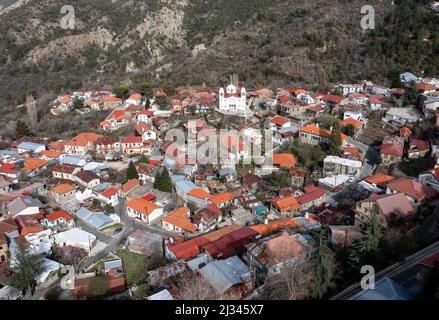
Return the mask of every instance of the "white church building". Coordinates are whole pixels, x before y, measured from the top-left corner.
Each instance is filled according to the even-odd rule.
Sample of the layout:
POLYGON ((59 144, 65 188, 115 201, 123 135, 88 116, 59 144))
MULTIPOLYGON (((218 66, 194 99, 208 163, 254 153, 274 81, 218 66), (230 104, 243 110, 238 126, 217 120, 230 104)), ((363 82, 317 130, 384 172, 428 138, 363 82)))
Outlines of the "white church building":
POLYGON ((246 90, 243 86, 238 92, 238 88, 235 85, 231 84, 226 87, 226 91, 224 88, 220 88, 219 93, 219 109, 221 112, 241 114, 246 114, 246 90))

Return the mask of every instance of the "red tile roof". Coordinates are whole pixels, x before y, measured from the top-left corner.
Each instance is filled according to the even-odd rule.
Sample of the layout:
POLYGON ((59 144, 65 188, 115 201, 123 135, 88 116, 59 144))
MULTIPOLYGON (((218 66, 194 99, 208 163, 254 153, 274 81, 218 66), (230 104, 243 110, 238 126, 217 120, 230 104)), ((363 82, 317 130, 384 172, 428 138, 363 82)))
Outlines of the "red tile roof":
POLYGON ((331 102, 329 103, 339 104, 343 99, 343 97, 331 94, 315 93, 313 95, 314 98, 318 98, 324 101, 331 102))
POLYGON ((279 126, 282 126, 287 123, 290 122, 289 120, 283 117, 278 117, 280 116, 273 118, 271 121, 271 123, 275 124, 279 126))
POLYGON ((142 198, 136 198, 131 200, 127 203, 127 207, 129 207, 141 213, 146 216, 149 216, 155 209, 159 209, 161 207, 149 201, 142 198))
POLYGON ((0 233, 5 233, 18 229, 18 226, 14 220, 15 219, 8 218, 10 219, 7 219, 0 221, 0 233))
POLYGON ((193 232, 197 231, 197 227, 190 221, 189 216, 190 211, 188 208, 184 207, 179 207, 181 208, 178 208, 162 219, 164 221, 185 231, 193 233, 193 232))
POLYGON ((188 191, 188 195, 202 199, 211 199, 213 196, 209 193, 204 190, 205 189, 199 188, 194 188, 196 189, 192 189, 189 193, 188 191))
POLYGON ((433 188, 426 186, 419 182, 411 179, 405 178, 399 178, 389 182, 387 186, 389 189, 405 193, 407 195, 421 201, 425 199, 429 199, 434 197, 438 194, 433 188))
POLYGON ((400 130, 400 136, 403 137, 410 136, 412 132, 411 131, 410 129, 406 127, 402 127, 400 130))
POLYGON ((139 136, 128 136, 130 137, 125 137, 122 139, 122 143, 126 144, 131 143, 142 143, 142 138, 139 136))
POLYGON ((174 245, 168 246, 168 250, 174 254, 177 259, 190 259, 198 255, 201 251, 201 247, 211 242, 210 240, 203 236, 200 236, 174 245))
POLYGON ((364 124, 360 121, 352 118, 348 118, 344 120, 341 123, 342 126, 346 126, 351 125, 355 127, 357 129, 361 128, 363 125, 364 124))
POLYGON ((66 183, 65 183, 58 185, 52 188, 53 192, 60 194, 62 194, 73 191, 75 189, 74 185, 66 183))
POLYGON ((232 224, 232 225, 227 226, 219 229, 215 231, 205 234, 204 237, 211 241, 215 241, 228 234, 234 231, 241 229, 242 227, 236 224, 232 224))
POLYGON ((227 192, 220 192, 222 193, 215 194, 211 199, 211 200, 213 203, 218 205, 219 204, 226 203, 224 202, 230 201, 233 199, 233 195, 231 193, 227 192))
POLYGON ((285 260, 285 258, 294 257, 299 256, 305 253, 308 249, 305 245, 300 242, 297 238, 289 234, 285 230, 279 235, 266 241, 264 250, 259 252, 258 257, 259 262, 263 263, 267 267, 273 266, 278 264, 285 260))
POLYGON ((108 199, 117 194, 117 189, 113 187, 110 188, 101 193, 102 196, 108 199))
POLYGON ((391 155, 402 157, 404 152, 404 141, 401 137, 395 136, 387 136, 383 138, 383 143, 381 147, 380 154, 391 155))
POLYGON ((365 181, 371 184, 374 184, 380 186, 386 186, 388 182, 389 182, 395 179, 393 176, 387 175, 382 173, 378 173, 376 174, 371 176, 366 179, 365 181))
POLYGON ((60 157, 63 153, 59 151, 53 150, 45 150, 38 153, 41 154, 43 156, 50 158, 56 158, 60 157))
POLYGON ((56 172, 68 174, 72 174, 75 170, 76 168, 72 166, 66 165, 55 165, 57 166, 53 167, 52 172, 56 172))
POLYGON ((410 138, 410 148, 415 147, 419 151, 425 151, 430 149, 430 145, 428 141, 418 139, 410 138))
POLYGON ((380 105, 382 104, 381 100, 376 97, 369 97, 369 103, 372 104, 376 104, 380 105))
POLYGON ((327 192, 327 190, 314 186, 306 186, 304 189, 306 193, 303 195, 296 197, 297 201, 302 205, 318 199, 324 196, 327 192))
POLYGON ((417 88, 421 91, 429 91, 434 90, 437 88, 433 85, 428 83, 417 83, 417 88))
POLYGON ((58 219, 63 218, 67 221, 69 221, 73 219, 73 217, 68 214, 67 211, 63 210, 58 210, 60 211, 57 211, 47 214, 45 218, 50 222, 54 221, 58 219))
POLYGON ((278 167, 289 169, 294 168, 296 165, 296 157, 295 159, 294 155, 285 153, 281 153, 277 154, 273 154, 273 158, 272 159, 273 165, 280 166, 278 167))
POLYGON ((122 185, 121 189, 124 193, 128 193, 129 192, 140 185, 140 183, 138 179, 130 179, 122 185))
POLYGON ((418 261, 418 263, 428 267, 433 268, 438 261, 439 263, 439 253, 435 253, 435 254, 429 256, 418 261))
POLYGON ((24 172, 29 173, 39 168, 43 167, 48 164, 49 161, 36 158, 27 158, 26 157, 25 162, 23 169, 24 172))
POLYGON ((105 102, 122 102, 122 99, 118 98, 115 96, 111 96, 106 98, 102 101, 105 102))
POLYGON ((248 243, 252 242, 256 237, 258 233, 249 227, 245 227, 229 233, 220 239, 210 243, 203 246, 203 251, 208 252, 210 256, 214 259, 226 259, 230 257, 241 253, 245 250, 244 246, 248 243))
POLYGON ((286 211, 296 210, 300 208, 300 205, 296 198, 295 198, 291 196, 287 196, 289 197, 282 198, 278 198, 272 201, 272 205, 276 207, 279 210, 283 212, 286 211))
POLYGON ((50 142, 48 145, 48 149, 53 150, 63 151, 64 150, 64 146, 66 143, 66 141, 63 141, 62 140, 58 141, 50 142))
POLYGON ((20 234, 21 236, 25 236, 32 233, 38 233, 45 230, 43 228, 41 225, 35 224, 36 225, 26 226, 21 229, 20 234))
POLYGON ((328 138, 331 137, 331 132, 328 130, 322 129, 317 126, 318 125, 312 124, 310 124, 298 130, 301 132, 302 132, 314 135, 328 138))
POLYGON ((252 229, 257 232, 257 233, 263 237, 273 234, 277 232, 282 229, 289 228, 299 228, 300 224, 293 218, 287 218, 283 219, 269 221, 267 224, 259 224, 251 226, 249 227, 252 229))
POLYGON ((414 215, 416 211, 410 201, 406 197, 403 193, 399 193, 395 194, 389 195, 384 195, 376 200, 378 206, 383 214, 389 222, 395 219, 402 219, 414 215))
POLYGON ((96 142, 99 138, 103 137, 102 135, 94 133, 88 132, 84 132, 79 134, 70 140, 65 143, 65 145, 72 146, 85 146, 87 143, 92 142, 96 142))

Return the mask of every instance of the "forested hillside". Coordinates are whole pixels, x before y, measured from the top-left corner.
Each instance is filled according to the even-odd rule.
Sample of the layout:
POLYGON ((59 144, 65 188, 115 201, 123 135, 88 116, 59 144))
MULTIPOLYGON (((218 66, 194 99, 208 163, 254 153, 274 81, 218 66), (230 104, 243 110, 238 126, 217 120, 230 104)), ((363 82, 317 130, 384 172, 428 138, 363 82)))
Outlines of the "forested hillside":
POLYGON ((300 84, 321 88, 335 81, 356 81, 368 78, 375 81, 396 81, 395 75, 403 69, 417 73, 422 71, 433 76, 438 74, 438 15, 430 9, 426 0, 385 1, 381 0, 368 1, 376 11, 376 30, 362 30, 360 26, 362 1, 357 0, 315 1, 301 0, 290 1, 284 0, 177 0, 93 0, 33 0, 19 8, 2 14, 0 20, 0 106, 6 107, 23 102, 25 92, 34 91, 38 94, 90 87, 111 87, 120 83, 138 83, 149 81, 177 85, 220 84, 227 80, 230 73, 238 73, 241 81, 249 85, 267 85, 300 84), (76 22, 75 30, 63 30, 59 24, 61 7, 67 3, 75 8, 76 22))

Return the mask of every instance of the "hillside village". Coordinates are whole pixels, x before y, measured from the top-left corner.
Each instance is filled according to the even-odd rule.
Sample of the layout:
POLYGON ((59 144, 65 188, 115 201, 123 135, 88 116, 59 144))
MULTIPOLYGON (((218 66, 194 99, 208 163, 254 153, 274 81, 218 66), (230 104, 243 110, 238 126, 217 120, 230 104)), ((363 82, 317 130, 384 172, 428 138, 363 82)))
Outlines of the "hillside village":
MULTIPOLYGON (((233 75, 226 87, 150 88, 143 90, 86 91, 60 94, 50 105, 51 114, 57 117, 70 113, 106 112, 106 116, 87 131, 79 132, 67 140, 35 135, 25 121, 17 121, 17 140, 2 143, 0 154, 0 280, 0 299, 85 299, 89 298, 151 300, 188 299, 329 299, 362 278, 358 268, 365 264, 373 265, 377 272, 428 247, 428 254, 416 258, 416 269, 409 284, 384 275, 377 283, 381 295, 388 298, 415 299, 423 292, 423 281, 439 259, 439 248, 435 242, 439 237, 439 79, 418 76, 407 72, 400 75, 401 88, 387 88, 369 81, 335 85, 326 92, 312 92, 305 87, 265 88, 247 88, 233 75), (202 164, 188 155, 186 145, 181 145, 169 152, 174 140, 166 140, 169 129, 181 129, 187 136, 208 130, 234 129, 241 133, 239 137, 231 135, 222 143, 231 158, 242 159, 241 138, 261 143, 265 138, 260 132, 271 131, 273 150, 263 150, 266 162, 202 164), (8 282, 23 271, 21 266, 26 259, 37 261, 33 280, 8 282), (304 279, 300 293, 288 291, 288 272, 304 279), (337 277, 315 277, 320 263, 326 263, 337 277), (376 246, 364 246, 372 241, 376 246)), ((373 299, 373 293, 361 289, 347 292, 345 297, 356 300, 373 299)), ((33 100, 29 99, 26 107, 31 111, 33 100)), ((198 149, 205 140, 196 140, 198 149)))

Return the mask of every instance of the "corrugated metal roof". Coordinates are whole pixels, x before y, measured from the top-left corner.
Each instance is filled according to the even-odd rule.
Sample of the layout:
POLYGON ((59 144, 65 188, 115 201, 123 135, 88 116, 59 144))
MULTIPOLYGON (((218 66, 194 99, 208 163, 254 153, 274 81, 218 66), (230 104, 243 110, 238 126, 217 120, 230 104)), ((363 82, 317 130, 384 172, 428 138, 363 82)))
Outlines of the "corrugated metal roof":
POLYGON ((414 298, 407 289, 403 287, 389 278, 386 277, 379 280, 375 285, 374 289, 363 290, 352 297, 348 300, 414 300, 414 298))
POLYGON ((181 180, 176 182, 175 181, 176 186, 177 186, 181 189, 186 193, 187 193, 196 188, 198 188, 199 187, 192 182, 193 181, 187 180, 181 180))
POLYGON ((237 256, 233 256, 225 260, 220 260, 214 261, 208 264, 204 267, 200 269, 200 273, 205 277, 218 293, 222 294, 234 285, 241 283, 251 275, 251 271, 243 261, 237 256))
POLYGON ((99 212, 93 212, 86 208, 83 207, 76 212, 76 216, 88 224, 97 229, 100 229, 114 222, 111 218, 103 213, 99 212))
POLYGON ((44 147, 44 145, 36 143, 30 142, 22 142, 16 147, 19 149, 23 149, 27 150, 34 151, 39 148, 42 147, 44 147))

